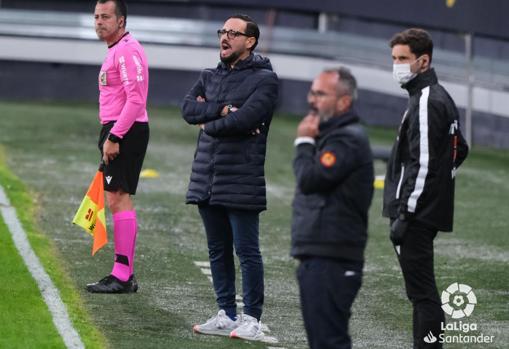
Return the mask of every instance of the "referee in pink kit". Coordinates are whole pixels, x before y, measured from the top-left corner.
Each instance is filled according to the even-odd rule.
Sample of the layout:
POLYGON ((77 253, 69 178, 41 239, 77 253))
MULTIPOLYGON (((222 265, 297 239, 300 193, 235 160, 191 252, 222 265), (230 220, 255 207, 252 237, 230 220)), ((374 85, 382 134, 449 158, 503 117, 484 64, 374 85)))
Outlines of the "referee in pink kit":
POLYGON ((103 63, 98 77, 99 89, 99 119, 102 125, 99 140, 99 146, 104 164, 105 187, 107 204, 113 216, 115 255, 112 273, 97 282, 87 285, 86 290, 95 293, 129 293, 136 292, 138 287, 134 274, 134 259, 137 231, 137 222, 136 213, 130 196, 135 194, 149 138, 148 117, 146 107, 148 88, 148 69, 147 60, 142 46, 126 30, 127 6, 123 0, 98 0, 95 9, 95 28, 98 38, 108 44, 108 53, 103 63))

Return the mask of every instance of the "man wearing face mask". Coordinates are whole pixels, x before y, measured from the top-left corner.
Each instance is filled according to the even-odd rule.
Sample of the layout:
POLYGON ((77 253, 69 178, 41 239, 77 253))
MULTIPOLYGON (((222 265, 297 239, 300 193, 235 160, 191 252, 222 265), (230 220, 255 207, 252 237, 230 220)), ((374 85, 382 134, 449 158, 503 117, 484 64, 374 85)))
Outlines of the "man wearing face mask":
POLYGON ((365 247, 367 241, 368 211, 372 200, 374 175, 372 154, 368 138, 355 111, 352 107, 357 95, 356 80, 347 68, 341 68, 323 71, 313 82, 308 95, 310 111, 298 126, 295 143, 296 153, 293 166, 296 179, 296 189, 293 205, 291 256, 301 261, 297 271, 303 317, 309 344, 312 349, 346 349, 352 346, 348 330, 351 306, 361 286, 365 247))
POLYGON ((390 42, 394 67, 393 74, 395 79, 409 94, 408 106, 403 116, 396 141, 389 160, 385 180, 383 215, 391 219, 390 238, 395 248, 404 278, 407 295, 413 306, 413 348, 441 348, 439 341, 433 342, 424 338, 439 337, 444 316, 435 281, 433 257, 433 243, 438 231, 452 231, 453 225, 454 192, 456 171, 468 154, 468 147, 460 131, 459 124, 459 115, 454 102, 447 92, 438 82, 434 69, 430 67, 433 53, 433 43, 429 34, 421 29, 409 29, 395 35, 390 42))
POLYGON ((217 32, 220 48, 220 62, 216 68, 204 70, 195 84, 185 98, 182 107, 182 115, 186 122, 200 127, 187 196, 187 203, 197 205, 206 232, 213 283, 219 312, 203 324, 196 325, 192 328, 196 333, 227 336, 252 340, 264 340, 260 321, 264 299, 263 265, 259 245, 259 213, 266 209, 266 194, 264 168, 268 132, 278 95, 278 79, 272 68, 269 60, 253 53, 259 39, 259 27, 248 15, 234 15, 229 18, 217 32), (239 258, 242 277, 244 312, 238 316, 236 306, 235 271, 233 248, 239 258))

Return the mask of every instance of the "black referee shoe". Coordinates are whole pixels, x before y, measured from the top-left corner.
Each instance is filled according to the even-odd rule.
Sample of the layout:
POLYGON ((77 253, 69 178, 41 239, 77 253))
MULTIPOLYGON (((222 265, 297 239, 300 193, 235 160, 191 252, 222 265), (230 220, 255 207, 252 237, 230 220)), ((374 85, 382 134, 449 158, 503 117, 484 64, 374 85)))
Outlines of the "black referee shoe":
POLYGON ((87 284, 86 289, 88 292, 95 293, 135 293, 138 289, 138 284, 133 274, 128 281, 123 282, 116 277, 112 275, 108 275, 99 281, 95 283, 87 284))

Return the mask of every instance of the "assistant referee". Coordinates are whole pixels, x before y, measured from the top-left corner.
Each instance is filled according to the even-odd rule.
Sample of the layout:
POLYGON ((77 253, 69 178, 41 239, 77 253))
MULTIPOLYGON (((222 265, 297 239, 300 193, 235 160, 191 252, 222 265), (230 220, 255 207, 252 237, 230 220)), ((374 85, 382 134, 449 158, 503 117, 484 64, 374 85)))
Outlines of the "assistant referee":
POLYGON ((134 274, 134 259, 137 231, 137 218, 131 196, 135 194, 149 139, 148 115, 146 109, 148 90, 148 64, 143 48, 126 30, 127 6, 123 0, 98 0, 95 9, 95 28, 98 38, 108 44, 108 52, 100 71, 98 79, 99 89, 99 119, 102 125, 98 144, 104 165, 106 200, 113 217, 115 256, 112 273, 95 283, 87 285, 86 290, 95 293, 127 293, 136 292, 138 287, 134 274))

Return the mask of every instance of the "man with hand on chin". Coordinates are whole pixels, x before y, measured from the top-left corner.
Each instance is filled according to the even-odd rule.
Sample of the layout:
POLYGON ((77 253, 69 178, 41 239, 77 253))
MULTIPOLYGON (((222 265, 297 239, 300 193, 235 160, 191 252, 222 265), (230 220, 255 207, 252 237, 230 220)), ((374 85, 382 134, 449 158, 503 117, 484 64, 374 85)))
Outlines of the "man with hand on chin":
POLYGON ((293 166, 297 184, 293 204, 292 235, 291 255, 300 261, 297 272, 303 317, 310 349, 346 349, 352 346, 348 328, 352 304, 361 286, 368 225, 368 211, 372 200, 374 175, 372 154, 368 138, 353 107, 357 96, 357 85, 354 77, 347 68, 341 67, 322 72, 313 82, 308 97, 310 112, 299 125, 295 142, 296 154, 293 166))
POLYGON ((266 193, 264 171, 267 137, 273 113, 278 97, 278 79, 268 59, 253 53, 259 38, 259 27, 248 15, 234 15, 227 19, 222 28, 217 31, 221 61, 216 68, 204 70, 182 103, 182 116, 187 123, 200 126, 197 147, 194 158, 186 202, 197 205, 206 232, 213 283, 219 312, 206 322, 192 327, 196 333, 227 336, 257 341, 265 339, 260 322, 264 298, 263 264, 259 246, 259 213, 266 209, 266 193), (244 308, 243 313, 237 317, 235 280, 234 249, 240 261, 244 308))
POLYGON ((436 74, 431 66, 433 51, 433 43, 429 33, 421 29, 409 29, 395 35, 391 41, 394 79, 409 93, 408 107, 403 116, 388 164, 385 180, 383 215, 391 219, 390 238, 394 245, 403 274, 407 295, 413 306, 413 348, 441 348, 440 342, 426 343, 423 339, 430 334, 438 338, 444 318, 434 276, 433 243, 438 231, 452 231, 453 225, 454 192, 456 171, 468 154, 468 147, 459 129, 459 115, 454 102, 447 92, 438 82, 436 74))

